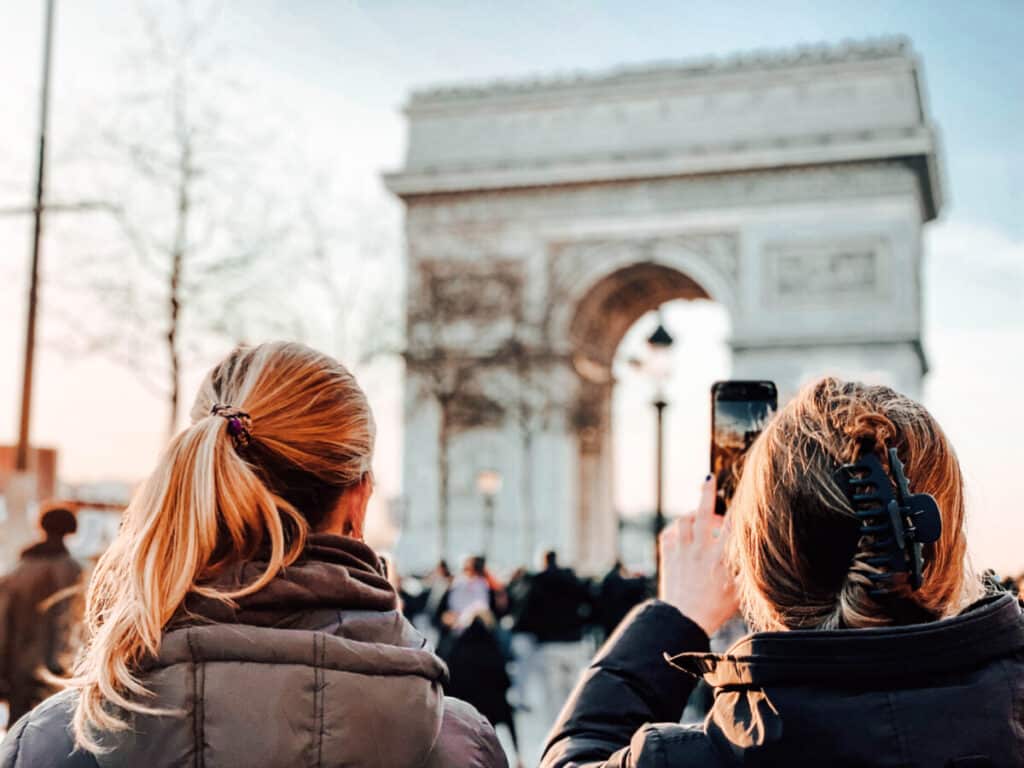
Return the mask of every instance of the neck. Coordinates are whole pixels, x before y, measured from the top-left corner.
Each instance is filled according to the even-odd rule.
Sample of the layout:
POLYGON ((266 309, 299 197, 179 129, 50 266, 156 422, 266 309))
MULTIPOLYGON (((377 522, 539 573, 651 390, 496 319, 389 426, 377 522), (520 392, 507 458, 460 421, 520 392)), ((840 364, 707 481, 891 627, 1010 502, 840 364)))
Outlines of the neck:
POLYGON ((45 556, 60 554, 66 552, 62 537, 48 537, 43 540, 25 549, 22 553, 30 556, 34 555, 45 556))

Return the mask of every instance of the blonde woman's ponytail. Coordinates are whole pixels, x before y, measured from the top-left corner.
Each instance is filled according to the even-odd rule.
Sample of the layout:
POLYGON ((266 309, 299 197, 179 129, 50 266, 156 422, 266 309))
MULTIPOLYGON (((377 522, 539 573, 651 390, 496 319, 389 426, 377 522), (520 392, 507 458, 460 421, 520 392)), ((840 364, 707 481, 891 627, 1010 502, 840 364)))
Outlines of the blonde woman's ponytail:
POLYGON ((86 620, 90 639, 66 684, 80 692, 73 725, 78 746, 102 753, 102 733, 130 728, 130 713, 173 714, 146 703, 152 696, 136 674, 141 662, 159 652, 163 630, 191 592, 227 602, 259 590, 300 555, 311 523, 317 523, 345 489, 369 471, 374 429, 366 400, 351 374, 334 360, 298 344, 272 344, 237 350, 209 374, 192 411, 193 423, 171 441, 157 467, 127 507, 120 533, 96 566, 87 597, 86 620), (221 569, 259 556, 266 559, 266 568, 256 580, 231 593, 209 586, 221 569), (244 439, 239 440, 237 413, 245 411, 244 439), (308 503, 310 488, 318 504, 308 503))

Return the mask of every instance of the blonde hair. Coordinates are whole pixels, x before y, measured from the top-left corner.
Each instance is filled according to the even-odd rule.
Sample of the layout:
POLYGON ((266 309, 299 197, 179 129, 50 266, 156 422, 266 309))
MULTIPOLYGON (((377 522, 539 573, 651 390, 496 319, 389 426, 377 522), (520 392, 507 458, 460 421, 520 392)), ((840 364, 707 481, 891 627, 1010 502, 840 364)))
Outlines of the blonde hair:
POLYGON ((332 512, 345 490, 360 483, 370 472, 375 430, 367 399, 350 372, 337 361, 300 344, 279 342, 238 348, 208 374, 192 407, 191 425, 173 439, 155 469, 128 506, 118 536, 98 563, 88 590, 85 617, 89 639, 66 685, 80 692, 73 723, 77 746, 102 753, 99 734, 129 729, 127 713, 170 714, 143 703, 152 696, 136 674, 140 661, 159 652, 163 629, 190 593, 227 601, 258 591, 300 555, 308 530, 316 530, 332 512), (254 581, 233 592, 218 591, 207 583, 229 565, 261 555, 267 557, 266 570, 254 581), (218 404, 246 412, 250 426, 245 442, 229 433, 229 420, 213 412, 218 404))
POLYGON ((981 596, 981 587, 966 561, 965 510, 962 476, 955 452, 937 422, 922 405, 888 388, 824 378, 806 387, 774 417, 749 451, 730 511, 730 556, 738 574, 738 585, 745 616, 756 630, 859 628, 925 621, 951 615, 981 596), (867 562, 874 539, 862 534, 850 500, 832 478, 836 468, 873 450, 888 468, 887 448, 897 448, 914 493, 930 493, 941 510, 942 534, 936 543, 924 547, 923 585, 914 592, 899 574, 891 586, 894 594, 877 599, 869 594, 875 585, 868 576, 880 570, 867 562))

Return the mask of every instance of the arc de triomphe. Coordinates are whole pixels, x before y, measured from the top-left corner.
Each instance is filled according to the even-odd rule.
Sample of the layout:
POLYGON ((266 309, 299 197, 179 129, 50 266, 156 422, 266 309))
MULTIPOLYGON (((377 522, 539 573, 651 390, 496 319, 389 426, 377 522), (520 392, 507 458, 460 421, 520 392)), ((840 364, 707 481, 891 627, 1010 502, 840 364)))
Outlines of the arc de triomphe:
POLYGON ((728 308, 734 378, 774 378, 784 396, 809 377, 825 372, 885 379, 910 394, 918 393, 926 365, 921 343, 920 273, 923 224, 935 218, 942 202, 936 137, 926 109, 919 63, 905 41, 883 41, 548 79, 443 88, 414 93, 406 108, 410 134, 405 167, 385 180, 406 205, 408 332, 404 466, 405 513, 398 558, 405 569, 428 567, 439 556, 439 511, 444 507, 448 556, 488 549, 498 564, 515 565, 540 546, 554 546, 582 567, 601 568, 612 560, 616 539, 610 443, 611 360, 623 334, 642 314, 671 299, 709 297, 728 308), (483 470, 497 470, 503 479, 490 505, 476 487, 483 470))

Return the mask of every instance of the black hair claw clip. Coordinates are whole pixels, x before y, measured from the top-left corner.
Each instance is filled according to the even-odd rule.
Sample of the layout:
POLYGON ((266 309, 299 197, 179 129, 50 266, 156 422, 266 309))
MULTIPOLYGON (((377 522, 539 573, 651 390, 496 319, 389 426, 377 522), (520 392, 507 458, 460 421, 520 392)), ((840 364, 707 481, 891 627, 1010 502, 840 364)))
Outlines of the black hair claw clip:
MULTIPOLYGON (((871 576, 873 583, 889 582, 895 572, 906 572, 912 590, 917 590, 922 585, 923 545, 937 541, 941 534, 941 516, 934 498, 927 493, 912 494, 896 449, 892 448, 888 451, 891 478, 874 452, 868 452, 856 462, 841 466, 832 476, 850 500, 856 515, 862 523, 861 535, 872 537, 872 551, 877 553, 864 560, 878 568, 882 571, 871 576)), ((887 595, 891 590, 880 585, 870 593, 874 596, 887 595)))

